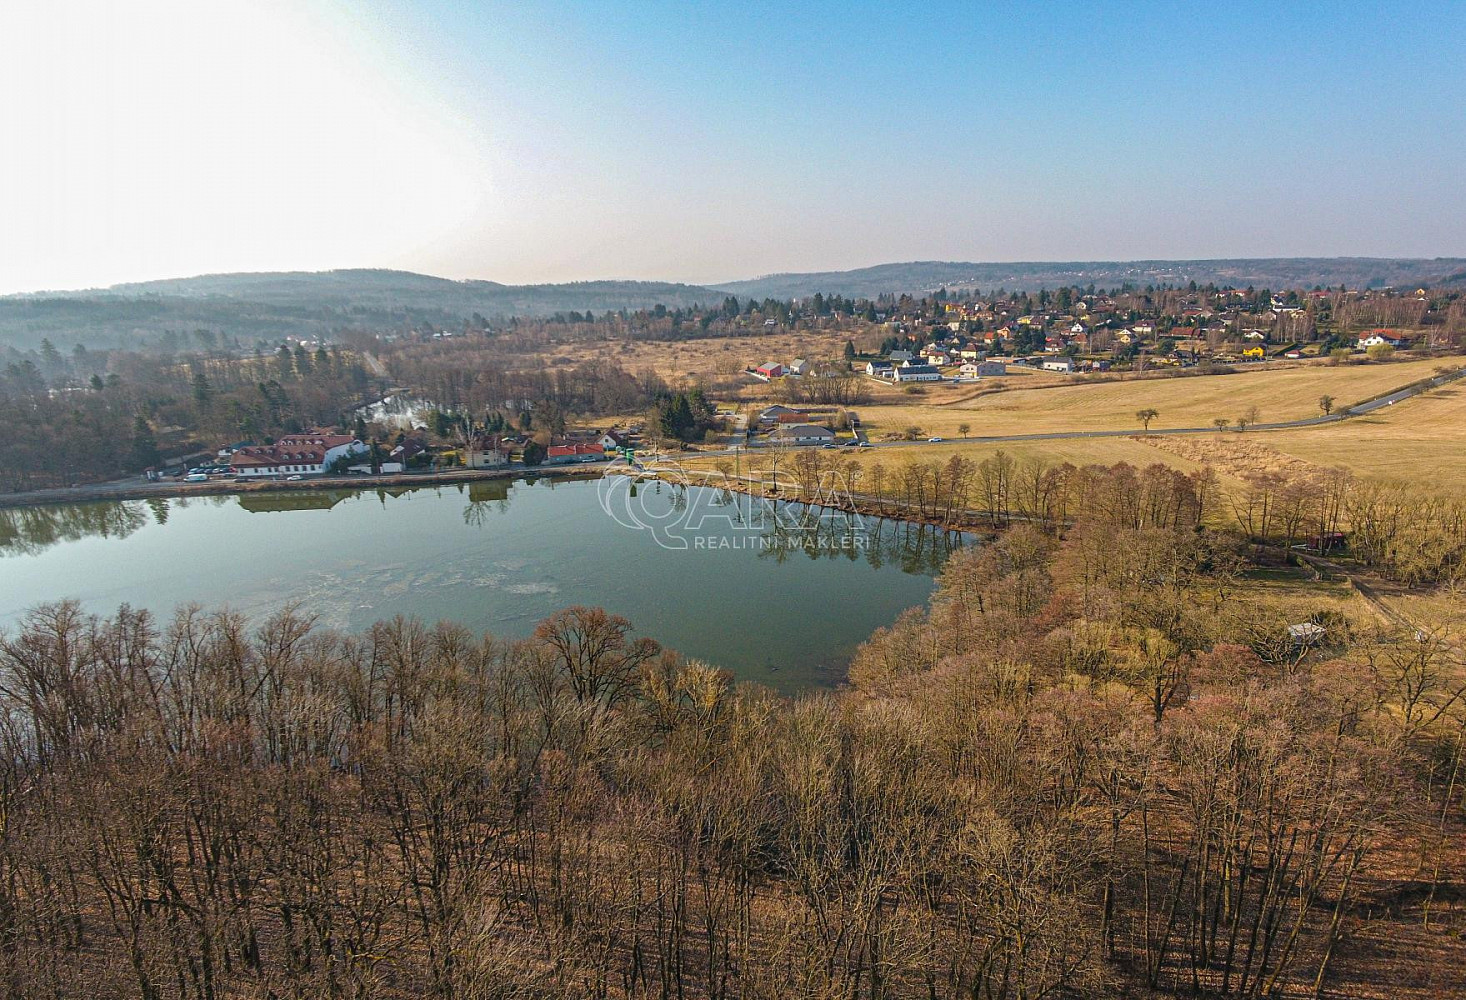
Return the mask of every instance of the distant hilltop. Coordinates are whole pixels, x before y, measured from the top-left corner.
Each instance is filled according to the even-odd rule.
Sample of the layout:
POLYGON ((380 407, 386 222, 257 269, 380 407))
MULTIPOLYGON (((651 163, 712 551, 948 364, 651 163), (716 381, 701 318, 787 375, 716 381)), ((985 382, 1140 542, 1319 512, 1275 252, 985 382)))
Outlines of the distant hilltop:
POLYGON ((0 347, 35 348, 47 337, 61 349, 79 342, 98 347, 131 346, 168 331, 214 330, 244 340, 272 340, 288 335, 329 335, 353 328, 380 331, 435 325, 452 329, 477 318, 489 321, 567 312, 712 305, 727 296, 785 299, 810 297, 817 293, 854 298, 926 293, 942 287, 1036 291, 1040 288, 1210 284, 1277 289, 1346 285, 1351 288, 1466 285, 1466 258, 1417 259, 1344 257, 1086 262, 906 262, 842 271, 780 274, 707 286, 663 282, 612 280, 513 286, 485 280, 459 281, 402 271, 376 269, 218 274, 119 285, 104 289, 36 293, 0 297, 0 347))
POLYGON ((1066 286, 1112 288, 1122 286, 1209 284, 1275 289, 1347 286, 1352 289, 1466 283, 1466 258, 1388 258, 1336 257, 1328 258, 1241 258, 1235 259, 986 263, 929 261, 885 264, 847 271, 778 274, 720 284, 716 289, 743 297, 800 298, 819 293, 871 298, 884 293, 920 294, 944 287, 1031 291, 1066 286))

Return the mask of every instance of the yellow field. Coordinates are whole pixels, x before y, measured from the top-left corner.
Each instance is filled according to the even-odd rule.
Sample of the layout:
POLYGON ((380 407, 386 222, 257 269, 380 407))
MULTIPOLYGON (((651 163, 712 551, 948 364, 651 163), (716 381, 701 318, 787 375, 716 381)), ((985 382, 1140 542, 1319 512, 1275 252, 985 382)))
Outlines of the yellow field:
POLYGON ((1275 469, 1294 459, 1324 467, 1342 467, 1364 477, 1414 482, 1433 489, 1466 490, 1466 386, 1448 386, 1349 421, 1291 430, 1156 437, 1149 443, 1139 438, 1101 438, 995 443, 921 445, 896 449, 867 449, 858 453, 862 462, 883 461, 889 465, 912 459, 944 458, 954 452, 979 460, 1001 449, 1016 458, 1037 457, 1049 462, 1112 464, 1122 460, 1141 467, 1158 461, 1189 472, 1205 461, 1213 466, 1224 483, 1245 471, 1275 469))
POLYGON ((1454 358, 1382 364, 1341 365, 1309 364, 1228 375, 1094 383, 1072 382, 1053 388, 1015 388, 975 395, 966 387, 928 391, 918 402, 876 402, 859 407, 862 423, 872 438, 898 433, 909 427, 920 427, 923 436, 957 436, 959 425, 968 424, 972 435, 1042 433, 1104 429, 1140 429, 1135 413, 1144 407, 1160 411, 1151 427, 1203 427, 1219 416, 1233 420, 1255 405, 1263 422, 1285 421, 1319 415, 1318 398, 1327 393, 1342 407, 1428 376, 1441 366, 1466 364, 1466 359, 1454 358))
POLYGON ((1341 424, 1266 433, 1257 438, 1281 452, 1319 465, 1345 467, 1361 475, 1417 482, 1424 486, 1466 491, 1466 387, 1457 383, 1341 424))

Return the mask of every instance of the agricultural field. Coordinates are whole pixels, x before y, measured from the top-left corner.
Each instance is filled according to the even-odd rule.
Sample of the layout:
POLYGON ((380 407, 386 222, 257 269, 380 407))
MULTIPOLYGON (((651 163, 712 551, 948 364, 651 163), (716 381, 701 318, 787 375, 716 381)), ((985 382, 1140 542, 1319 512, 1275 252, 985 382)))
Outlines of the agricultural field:
POLYGON ((1288 421, 1319 415, 1318 397, 1328 394, 1342 407, 1431 375, 1438 368, 1466 364, 1466 357, 1374 364, 1306 364, 1226 375, 1127 380, 1101 383, 1065 381, 1057 385, 1013 386, 1011 377, 1001 391, 988 391, 986 382, 955 395, 952 387, 932 388, 919 396, 886 403, 887 396, 859 408, 862 424, 874 440, 915 426, 925 436, 955 437, 964 423, 973 436, 1139 429, 1136 411, 1149 408, 1159 411, 1151 428, 1208 426, 1216 417, 1233 420, 1255 406, 1262 422, 1288 421))
MULTIPOLYGON (((978 462, 1002 452, 1020 462, 1112 465, 1122 461, 1141 468, 1158 462, 1186 472, 1212 467, 1224 496, 1241 487, 1246 474, 1267 471, 1291 475, 1328 467, 1342 467, 1367 478, 1428 482, 1433 489, 1466 491, 1466 386, 1448 386, 1369 415, 1344 422, 1290 430, 1239 433, 1233 430, 1187 435, 1106 437, 997 442, 921 442, 895 447, 841 450, 839 458, 868 468, 878 463, 891 470, 910 462, 944 461, 955 454, 978 462)), ((1410 380, 1398 375, 1420 365, 1376 366, 1369 374, 1375 377, 1381 369, 1392 369, 1396 376, 1383 383, 1358 378, 1365 370, 1320 369, 1322 373, 1352 376, 1347 380, 1333 380, 1363 395, 1394 387, 1410 380)), ((725 458, 684 456, 681 463, 692 469, 714 470, 725 458)), ((767 457, 754 450, 746 458, 753 468, 761 468, 767 457)), ((1243 375, 1208 381, 1232 383, 1243 375)), ((1165 385, 1197 385, 1198 379, 1165 385)))
POLYGON ((1276 451, 1319 465, 1341 466, 1364 476, 1420 482, 1432 487, 1466 491, 1466 385, 1456 383, 1338 425, 1271 432, 1258 436, 1276 451))

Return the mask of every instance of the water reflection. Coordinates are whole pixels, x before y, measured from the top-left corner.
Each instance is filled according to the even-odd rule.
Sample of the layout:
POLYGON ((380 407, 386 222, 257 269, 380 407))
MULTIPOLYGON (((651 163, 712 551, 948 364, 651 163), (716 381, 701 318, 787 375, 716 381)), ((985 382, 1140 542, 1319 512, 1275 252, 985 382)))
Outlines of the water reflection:
MULTIPOLYGON (((640 488, 673 511, 684 515, 703 504, 720 510, 727 523, 697 548, 753 548, 761 558, 782 564, 794 558, 864 561, 875 569, 894 562, 904 573, 935 575, 952 551, 972 541, 966 535, 925 525, 870 517, 795 503, 771 501, 721 489, 683 486, 654 481, 640 488)), ((60 543, 93 537, 126 538, 149 524, 167 526, 171 514, 194 504, 212 506, 236 505, 251 515, 333 510, 348 499, 373 494, 384 507, 389 500, 420 494, 463 496, 462 522, 471 527, 485 527, 492 518, 508 514, 516 487, 554 488, 577 477, 549 476, 486 480, 442 486, 402 486, 393 488, 267 491, 197 497, 151 498, 144 500, 105 501, 0 509, 0 556, 34 555, 60 543)))
POLYGON ((928 527, 785 503, 763 508, 761 498, 647 483, 640 485, 634 508, 648 523, 619 522, 602 503, 601 484, 585 477, 498 479, 405 488, 255 490, 233 495, 83 503, 0 511, 0 552, 11 557, 0 570, 0 632, 39 602, 74 597, 89 611, 111 615, 122 601, 166 616, 181 603, 223 604, 255 620, 291 602, 307 608, 326 626, 354 631, 397 614, 451 620, 505 637, 527 636, 546 615, 572 604, 602 605, 670 647, 786 691, 837 681, 859 641, 931 595, 932 577, 962 537, 928 527), (658 521, 672 521, 689 544, 654 533, 658 521))
POLYGON ((167 501, 99 501, 59 505, 0 509, 0 555, 34 555, 56 544, 92 537, 124 538, 139 530, 151 520, 163 523, 167 518, 167 501))
POLYGON ((343 501, 360 493, 354 490, 304 490, 288 492, 264 491, 237 495, 237 500, 240 507, 252 513, 264 513, 309 510, 330 510, 343 501))
POLYGON ((755 550, 760 558, 783 564, 799 555, 811 560, 863 561, 875 569, 894 563, 903 573, 936 576, 952 552, 974 542, 972 535, 924 524, 881 518, 832 508, 763 498, 721 488, 684 486, 655 481, 652 494, 662 496, 669 510, 679 513, 703 535, 691 548, 734 548, 755 550), (706 525, 717 521, 698 516, 699 508, 718 509, 724 527, 704 530, 706 525))

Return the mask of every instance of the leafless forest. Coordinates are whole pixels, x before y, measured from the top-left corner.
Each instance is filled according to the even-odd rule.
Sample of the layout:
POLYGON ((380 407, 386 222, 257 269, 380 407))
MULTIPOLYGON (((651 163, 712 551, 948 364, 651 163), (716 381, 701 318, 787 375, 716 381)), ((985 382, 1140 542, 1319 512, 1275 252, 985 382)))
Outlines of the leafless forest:
POLYGON ((1463 995, 1459 903, 1463 833, 1460 769, 1466 719, 1457 636, 1441 621, 1399 628, 1320 611, 1321 642, 1289 642, 1283 612, 1249 594, 1246 575, 1257 548, 1240 534, 1201 528, 1202 483, 1179 476, 1134 492, 1124 471, 1086 470, 1090 487, 1068 507, 1064 530, 1024 522, 951 560, 931 606, 877 632, 855 657, 848 689, 784 700, 632 636, 629 623, 594 609, 568 608, 518 642, 402 619, 350 636, 313 627, 307 607, 260 623, 188 608, 166 623, 125 608, 100 621, 67 604, 39 608, 0 644, 4 751, 0 773, 0 978, 8 997, 252 998, 257 997, 627 997, 1014 998, 1163 995, 1389 997, 1463 995))

